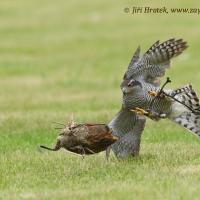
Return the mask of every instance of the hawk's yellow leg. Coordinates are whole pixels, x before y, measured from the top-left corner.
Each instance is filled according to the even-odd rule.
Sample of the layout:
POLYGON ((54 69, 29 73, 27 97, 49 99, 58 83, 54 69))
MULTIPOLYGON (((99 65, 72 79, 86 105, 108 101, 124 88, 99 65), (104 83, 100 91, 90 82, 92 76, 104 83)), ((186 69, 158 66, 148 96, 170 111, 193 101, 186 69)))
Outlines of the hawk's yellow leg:
POLYGON ((140 115, 143 115, 148 116, 149 114, 150 113, 141 108, 136 107, 136 108, 130 110, 140 115))

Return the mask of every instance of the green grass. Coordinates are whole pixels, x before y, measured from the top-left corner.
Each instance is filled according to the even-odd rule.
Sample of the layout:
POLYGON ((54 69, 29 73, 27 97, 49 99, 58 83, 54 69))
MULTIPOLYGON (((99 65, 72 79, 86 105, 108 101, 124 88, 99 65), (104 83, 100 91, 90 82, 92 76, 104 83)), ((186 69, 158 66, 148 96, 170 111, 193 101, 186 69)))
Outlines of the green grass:
POLYGON ((178 14, 160 15, 156 14, 144 15, 140 14, 132 16, 123 12, 124 7, 128 6, 181 7, 198 8, 199 1, 178 0, 169 2, 164 5, 162 0, 150 4, 149 1, 125 1, 104 0, 100 1, 44 0, 8 0, 0 2, 0 134, 0 199, 116 199, 153 199, 182 199, 199 199, 200 169, 200 140, 180 127, 168 121, 164 121, 157 123, 149 121, 142 137, 141 153, 139 157, 124 161, 117 161, 113 155, 107 163, 103 153, 82 159, 63 150, 55 153, 38 150, 38 144, 53 145, 57 134, 53 127, 52 121, 65 121, 73 112, 78 122, 109 122, 119 109, 121 105, 121 93, 119 87, 123 74, 134 50, 140 44, 144 52, 157 39, 164 40, 173 37, 183 38, 189 42, 190 48, 182 55, 173 61, 173 67, 167 73, 173 81, 171 87, 175 87, 191 82, 200 94, 199 82, 200 78, 199 60, 200 45, 199 41, 200 29, 198 15, 178 14))

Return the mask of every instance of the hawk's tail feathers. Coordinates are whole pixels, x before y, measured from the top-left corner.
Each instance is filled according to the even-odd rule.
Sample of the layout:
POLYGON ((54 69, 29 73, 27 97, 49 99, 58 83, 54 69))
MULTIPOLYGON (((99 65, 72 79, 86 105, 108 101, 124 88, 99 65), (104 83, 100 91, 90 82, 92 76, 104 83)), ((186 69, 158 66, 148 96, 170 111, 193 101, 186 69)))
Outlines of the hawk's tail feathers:
POLYGON ((174 102, 172 109, 174 111, 171 111, 175 114, 174 117, 171 117, 171 120, 180 125, 199 136, 200 136, 200 110, 199 99, 196 93, 192 87, 191 85, 186 85, 188 86, 185 86, 176 90, 172 91, 170 95, 174 97, 174 99, 178 99, 177 100, 182 103, 174 102))
POLYGON ((182 114, 178 117, 173 119, 173 121, 182 126, 188 130, 194 133, 200 137, 200 114, 196 114, 191 112, 186 112, 182 114))
POLYGON ((170 95, 174 97, 174 99, 176 99, 184 105, 188 106, 188 108, 195 113, 200 113, 200 108, 199 99, 196 92, 195 91, 192 87, 192 85, 188 84, 190 85, 187 85, 183 87, 172 91, 170 95))
POLYGON ((149 55, 149 59, 154 63, 163 63, 168 61, 172 58, 177 56, 181 54, 188 46, 187 47, 187 42, 183 41, 183 39, 177 39, 177 40, 173 38, 174 39, 170 39, 160 44, 157 41, 146 53, 146 55, 149 55))

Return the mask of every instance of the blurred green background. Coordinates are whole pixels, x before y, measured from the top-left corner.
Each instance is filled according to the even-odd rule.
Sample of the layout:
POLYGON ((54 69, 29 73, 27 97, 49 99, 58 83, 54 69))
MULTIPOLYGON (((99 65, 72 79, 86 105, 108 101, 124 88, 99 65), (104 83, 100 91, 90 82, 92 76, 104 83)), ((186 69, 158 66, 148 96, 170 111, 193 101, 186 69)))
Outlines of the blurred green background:
POLYGON ((140 157, 122 162, 117 161, 113 155, 110 162, 106 162, 103 154, 88 157, 83 160, 79 157, 62 151, 54 153, 39 150, 37 145, 42 144, 53 145, 57 134, 53 127, 52 121, 62 122, 67 120, 72 113, 78 122, 109 122, 121 107, 121 92, 119 88, 123 75, 135 49, 140 45, 144 53, 154 41, 159 39, 163 41, 173 37, 186 39, 190 47, 180 56, 172 61, 172 67, 167 73, 173 81, 171 87, 175 88, 189 82, 193 84, 195 89, 199 92, 200 74, 199 66, 200 60, 199 54, 200 48, 200 15, 194 14, 133 14, 124 12, 124 7, 143 6, 177 8, 200 8, 199 1, 176 0, 172 1, 128 1, 122 1, 56 0, 1 0, 0 5, 0 124, 0 199, 128 199, 192 199, 199 199, 200 169, 200 140, 180 127, 168 121, 156 122, 148 121, 143 137, 140 157))

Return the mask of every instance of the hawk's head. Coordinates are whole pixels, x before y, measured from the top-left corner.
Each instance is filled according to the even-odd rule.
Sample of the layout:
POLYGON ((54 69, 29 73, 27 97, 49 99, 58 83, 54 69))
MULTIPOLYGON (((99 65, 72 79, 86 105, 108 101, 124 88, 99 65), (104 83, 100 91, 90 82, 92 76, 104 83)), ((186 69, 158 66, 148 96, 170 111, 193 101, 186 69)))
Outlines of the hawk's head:
POLYGON ((142 84, 138 81, 134 79, 124 79, 120 86, 123 93, 123 94, 127 94, 135 92, 140 91, 142 87, 142 84))

